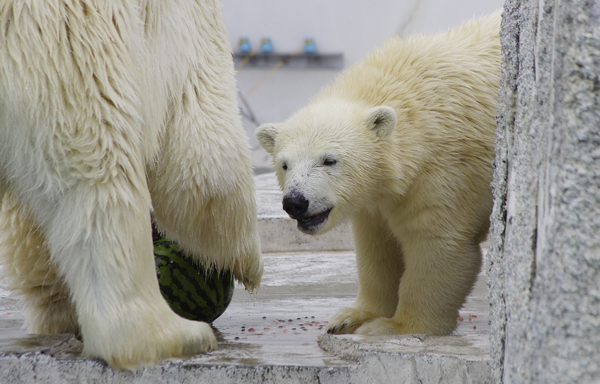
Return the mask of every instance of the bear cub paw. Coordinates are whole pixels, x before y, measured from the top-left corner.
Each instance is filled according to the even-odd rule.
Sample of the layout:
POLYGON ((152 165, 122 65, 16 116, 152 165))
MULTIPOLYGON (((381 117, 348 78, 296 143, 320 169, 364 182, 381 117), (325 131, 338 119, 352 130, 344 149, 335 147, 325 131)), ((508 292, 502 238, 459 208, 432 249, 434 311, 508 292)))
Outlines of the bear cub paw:
POLYGON ((378 317, 376 314, 367 311, 354 308, 343 308, 328 322, 327 333, 334 334, 350 334, 355 332, 362 324, 378 317))
POLYGON ((355 332, 356 334, 367 335, 387 335, 404 334, 411 333, 401 324, 391 319, 387 318, 376 318, 376 319, 363 323, 355 332))

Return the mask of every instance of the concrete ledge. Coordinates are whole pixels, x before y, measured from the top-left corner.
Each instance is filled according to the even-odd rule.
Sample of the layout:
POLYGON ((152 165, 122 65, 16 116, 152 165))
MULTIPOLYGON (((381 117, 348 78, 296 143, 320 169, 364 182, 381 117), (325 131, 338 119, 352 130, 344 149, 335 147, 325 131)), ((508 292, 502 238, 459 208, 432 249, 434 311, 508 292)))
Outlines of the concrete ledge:
POLYGON ((327 334, 319 338, 319 346, 326 351, 338 357, 357 362, 358 366, 353 378, 354 382, 391 383, 449 383, 474 384, 491 383, 491 360, 489 356, 489 336, 485 334, 436 337, 421 335, 410 335, 383 337, 348 335, 331 335, 327 334))
MULTIPOLYGON (((197 358, 171 360, 150 368, 142 368, 135 371, 119 371, 111 369, 105 362, 73 355, 72 351, 81 350, 81 343, 71 335, 54 335, 50 336, 33 336, 21 339, 20 343, 31 343, 30 347, 25 347, 19 352, 14 351, 9 354, 0 355, 0 382, 5 383, 108 383, 113 384, 144 383, 199 383, 208 384, 239 383, 351 383, 351 373, 355 368, 351 365, 327 367, 264 364, 256 366, 251 359, 247 364, 239 363, 214 363, 205 361, 207 355, 201 355, 197 358), (67 356, 64 351, 71 351, 67 356), (40 347, 40 343, 46 346, 40 347)), ((218 351, 211 353, 212 358, 231 354, 232 346, 220 342, 218 351)))
MULTIPOLYGON (((353 234, 349 223, 344 223, 322 235, 312 236, 304 234, 297 229, 296 222, 288 217, 282 209, 282 194, 276 180, 275 174, 273 172, 255 176, 256 196, 258 220, 258 230, 261 241, 262 253, 321 251, 345 251, 354 249, 353 234)), ((481 246, 487 249, 487 241, 481 246)))
POLYGON ((345 223, 322 235, 312 236, 304 234, 296 228, 296 222, 288 217, 282 208, 282 194, 277 183, 274 172, 255 176, 258 223, 258 229, 263 253, 284 252, 327 251, 342 251, 355 249, 350 225, 345 223))
POLYGON ((235 383, 305 383, 357 384, 372 383, 444 383, 479 384, 492 382, 489 354, 485 349, 489 344, 487 335, 471 335, 440 337, 430 337, 423 335, 413 335, 389 337, 364 337, 353 335, 324 335, 319 338, 319 346, 332 355, 347 360, 341 364, 333 357, 327 366, 309 366, 289 364, 257 364, 249 350, 249 359, 246 363, 238 361, 218 361, 232 355, 232 350, 239 350, 239 346, 226 342, 219 342, 219 350, 190 359, 174 359, 150 368, 141 368, 134 372, 113 370, 103 361, 80 357, 81 343, 71 335, 53 335, 49 336, 28 336, 19 341, 20 347, 13 345, 9 354, 0 354, 0 381, 8 383, 59 383, 66 382, 139 383, 171 383, 194 382, 210 384, 235 383))
POLYGON ((262 253, 285 252, 322 251, 341 251, 353 249, 353 242, 351 229, 349 225, 345 224, 334 229, 320 236, 312 236, 304 234, 296 228, 296 222, 286 217, 276 216, 263 216, 258 218, 258 230, 261 241, 262 253))

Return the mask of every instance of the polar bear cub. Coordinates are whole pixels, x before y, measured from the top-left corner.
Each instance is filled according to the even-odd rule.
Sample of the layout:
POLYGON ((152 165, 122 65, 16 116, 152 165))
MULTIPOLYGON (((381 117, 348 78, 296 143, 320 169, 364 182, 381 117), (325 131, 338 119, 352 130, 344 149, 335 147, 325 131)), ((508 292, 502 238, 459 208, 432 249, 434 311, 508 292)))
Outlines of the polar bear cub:
POLYGON ((319 93, 308 105, 280 124, 267 124, 258 128, 257 137, 261 145, 272 155, 277 177, 284 194, 283 207, 302 232, 315 235, 325 232, 347 219, 351 220, 354 235, 359 278, 359 294, 353 307, 340 310, 328 323, 328 333, 388 334, 420 333, 446 336, 456 328, 459 310, 473 286, 481 266, 480 242, 486 238, 492 205, 491 184, 500 66, 500 11, 492 15, 469 22, 443 33, 429 36, 393 37, 319 93))
POLYGON ((24 299, 29 329, 36 333, 81 333, 86 354, 105 359, 114 367, 129 368, 176 356, 188 356, 217 347, 212 328, 206 323, 188 321, 174 314, 160 294, 153 258, 151 210, 158 226, 181 245, 198 262, 232 270, 237 280, 252 290, 259 286, 263 268, 256 225, 256 212, 250 153, 238 112, 233 65, 228 39, 217 1, 28 1, 6 0, 0 6, 0 201, 0 259, 11 288, 24 299))

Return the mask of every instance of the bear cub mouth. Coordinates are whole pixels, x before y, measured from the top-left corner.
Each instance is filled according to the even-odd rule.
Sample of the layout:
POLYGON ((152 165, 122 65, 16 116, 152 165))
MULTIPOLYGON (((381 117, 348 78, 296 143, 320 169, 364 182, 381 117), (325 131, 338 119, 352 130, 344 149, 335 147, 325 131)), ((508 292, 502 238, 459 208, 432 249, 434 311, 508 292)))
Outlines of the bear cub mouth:
POLYGON ((311 216, 301 217, 291 217, 297 221, 297 226, 299 230, 307 234, 311 234, 315 232, 327 222, 328 216, 333 208, 330 208, 326 210, 311 216))

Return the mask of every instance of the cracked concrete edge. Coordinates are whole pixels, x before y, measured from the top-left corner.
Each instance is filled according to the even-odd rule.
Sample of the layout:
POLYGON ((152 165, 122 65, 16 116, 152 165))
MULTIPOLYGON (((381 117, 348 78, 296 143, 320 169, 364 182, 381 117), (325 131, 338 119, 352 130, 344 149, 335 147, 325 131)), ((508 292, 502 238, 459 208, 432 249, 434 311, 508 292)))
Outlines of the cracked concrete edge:
POLYGON ((87 383, 128 384, 142 384, 201 383, 205 384, 242 383, 319 383, 328 384, 359 383, 351 376, 355 368, 350 366, 334 367, 313 367, 288 365, 284 366, 274 365, 248 366, 228 364, 216 365, 198 364, 177 360, 171 361, 149 368, 139 369, 135 372, 113 370, 102 361, 90 359, 60 359, 38 352, 33 352, 20 355, 15 354, 0 356, 0 383, 69 383, 81 382, 83 377, 87 383))
POLYGON ((493 383, 492 377, 488 335, 479 335, 434 337, 423 335, 413 335, 369 337, 354 335, 331 335, 327 334, 319 338, 319 346, 326 351, 338 357, 356 362, 358 366, 354 379, 364 383, 384 383, 388 382, 401 383, 493 383))

